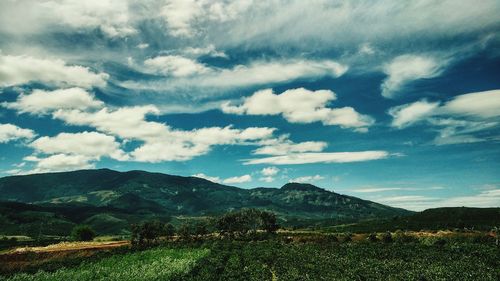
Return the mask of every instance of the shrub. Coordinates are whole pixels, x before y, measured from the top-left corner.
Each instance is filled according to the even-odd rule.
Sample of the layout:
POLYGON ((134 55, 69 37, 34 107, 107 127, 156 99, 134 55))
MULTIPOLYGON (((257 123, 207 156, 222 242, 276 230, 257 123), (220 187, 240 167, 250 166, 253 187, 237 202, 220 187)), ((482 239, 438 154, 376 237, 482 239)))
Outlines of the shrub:
POLYGON ((395 242, 400 243, 408 243, 416 241, 416 240, 417 239, 412 236, 407 234, 403 231, 402 230, 398 230, 393 234, 393 238, 395 242))
POLYGON ((388 230, 386 233, 382 234, 381 238, 382 242, 387 243, 392 243, 393 241, 392 235, 388 230))
POLYGON ((79 225, 74 227, 71 233, 71 236, 73 240, 78 241, 91 241, 95 238, 96 234, 95 232, 90 226, 86 225, 79 225))
POLYGON ((352 240, 353 234, 349 232, 345 232, 347 233, 344 233, 341 235, 342 239, 341 238, 342 242, 351 242, 352 240))
POLYGON ((377 242, 378 240, 377 235, 376 233, 372 233, 368 235, 367 240, 371 242, 377 242))

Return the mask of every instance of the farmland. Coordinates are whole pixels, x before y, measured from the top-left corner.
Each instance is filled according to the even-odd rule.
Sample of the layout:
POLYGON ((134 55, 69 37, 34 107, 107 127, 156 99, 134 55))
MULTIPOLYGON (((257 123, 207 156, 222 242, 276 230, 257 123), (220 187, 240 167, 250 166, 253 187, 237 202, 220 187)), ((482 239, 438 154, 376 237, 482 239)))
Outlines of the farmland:
POLYGON ((65 258, 55 263, 40 264, 37 268, 18 273, 12 272, 3 275, 0 280, 498 280, 500 276, 500 250, 485 233, 475 233, 463 234, 447 232, 425 233, 411 233, 411 239, 398 237, 394 232, 394 241, 382 241, 383 233, 379 233, 374 241, 370 241, 367 234, 349 235, 345 233, 329 234, 310 233, 283 233, 262 239, 250 239, 242 240, 218 238, 165 241, 156 247, 139 250, 130 249, 127 245, 116 249, 110 249, 105 246, 99 252, 97 247, 89 248, 85 246, 79 249, 74 245, 63 245, 29 250, 34 261, 43 256, 47 248, 52 250, 52 257, 67 252, 65 258), (82 260, 81 253, 93 251, 97 251, 82 260))

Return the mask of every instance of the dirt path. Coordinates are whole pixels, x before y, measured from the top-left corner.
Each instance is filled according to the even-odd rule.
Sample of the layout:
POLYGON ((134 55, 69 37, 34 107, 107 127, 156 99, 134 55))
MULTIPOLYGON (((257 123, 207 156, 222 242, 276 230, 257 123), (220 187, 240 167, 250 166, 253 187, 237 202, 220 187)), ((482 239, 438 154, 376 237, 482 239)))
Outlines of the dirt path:
POLYGON ((39 253, 52 252, 69 251, 80 250, 99 250, 110 249, 129 245, 131 243, 125 240, 123 241, 101 242, 64 242, 43 247, 23 247, 17 248, 7 252, 6 254, 18 253, 31 252, 39 253))

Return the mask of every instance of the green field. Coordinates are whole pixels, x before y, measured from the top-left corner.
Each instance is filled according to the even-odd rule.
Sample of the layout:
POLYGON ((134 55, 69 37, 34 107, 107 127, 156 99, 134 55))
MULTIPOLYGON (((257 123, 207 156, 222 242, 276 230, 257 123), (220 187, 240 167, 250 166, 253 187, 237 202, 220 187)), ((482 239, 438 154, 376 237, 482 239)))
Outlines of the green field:
POLYGON ((175 276, 181 274, 186 274, 193 268, 197 261, 205 256, 209 253, 208 249, 199 248, 193 249, 179 249, 158 248, 144 251, 125 254, 119 254, 96 261, 89 262, 85 262, 75 267, 62 268, 52 272, 48 272, 41 270, 34 274, 19 273, 8 278, 4 278, 0 277, 0 280, 41 280, 54 281, 58 280, 62 281, 75 280, 89 281, 98 280, 120 281, 131 280, 169 280, 175 276))
POLYGON ((314 242, 285 242, 282 238, 263 241, 239 241, 223 240, 193 244, 189 243, 172 243, 148 250, 118 254, 98 260, 84 262, 76 266, 63 266, 58 270, 50 272, 40 271, 34 274, 19 273, 1 280, 180 280, 331 280, 500 280, 500 249, 493 244, 487 243, 453 242, 448 241, 443 245, 427 245, 421 242, 401 243, 396 242, 390 243, 359 241, 355 242, 318 241, 314 242))

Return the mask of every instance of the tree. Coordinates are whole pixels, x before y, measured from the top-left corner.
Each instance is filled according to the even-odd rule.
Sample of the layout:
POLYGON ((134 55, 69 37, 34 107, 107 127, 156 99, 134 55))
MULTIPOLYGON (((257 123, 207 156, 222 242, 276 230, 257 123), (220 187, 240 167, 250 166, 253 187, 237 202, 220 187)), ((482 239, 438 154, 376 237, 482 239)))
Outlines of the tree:
POLYGON ((131 243, 135 246, 150 246, 158 243, 161 236, 172 236, 174 232, 173 226, 169 224, 164 224, 159 221, 148 221, 141 224, 136 224, 132 225, 131 243))
POLYGON ((174 226, 172 224, 168 223, 167 223, 164 228, 164 232, 165 236, 170 237, 171 237, 175 235, 175 231, 176 231, 174 226))
POLYGON ((276 233, 277 229, 278 231, 279 226, 277 223, 276 215, 274 213, 265 211, 262 211, 260 215, 260 217, 262 221, 262 229, 268 233, 276 233))
POLYGON ((189 240, 191 237, 191 235, 193 232, 191 225, 187 223, 184 223, 179 227, 177 232, 179 236, 182 240, 189 240))
POLYGON ((86 225, 78 225, 73 228, 71 233, 71 237, 76 241, 91 241, 95 238, 96 234, 95 232, 90 226, 86 225))
POLYGON ((263 230, 269 233, 274 233, 278 228, 276 221, 276 217, 273 213, 252 209, 244 209, 239 211, 227 213, 218 219, 216 223, 216 227, 220 234, 232 237, 235 236, 244 236, 248 234, 256 234, 258 230, 263 230))

